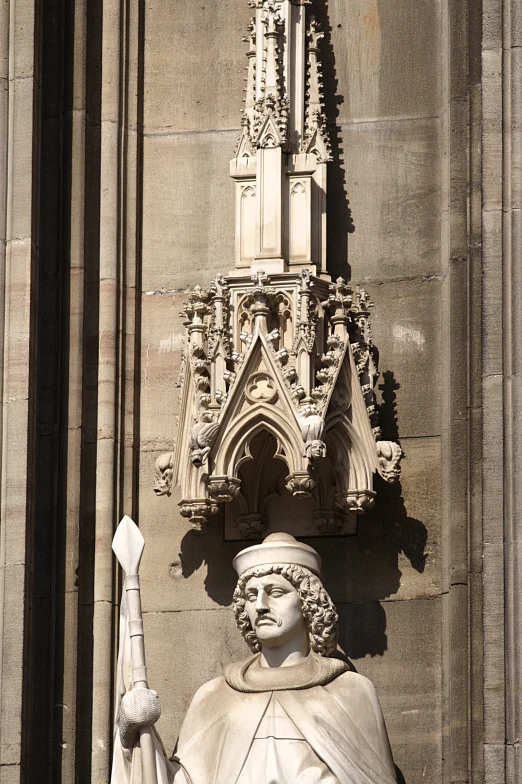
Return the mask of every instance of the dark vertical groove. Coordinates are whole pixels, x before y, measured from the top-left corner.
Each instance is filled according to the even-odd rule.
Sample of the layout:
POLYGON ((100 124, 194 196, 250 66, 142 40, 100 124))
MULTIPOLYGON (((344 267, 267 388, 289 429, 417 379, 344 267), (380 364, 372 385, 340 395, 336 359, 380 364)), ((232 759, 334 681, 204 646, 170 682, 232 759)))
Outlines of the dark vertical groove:
POLYGON ((85 136, 85 271, 83 350, 82 428, 80 492, 80 527, 78 593, 78 683, 77 704, 76 767, 78 784, 91 784, 93 629, 95 514, 98 378, 99 261, 101 106, 101 82, 102 0, 89 0, 87 7, 86 101, 87 115, 85 136))
POLYGON ((142 234, 143 212, 143 145, 144 111, 144 59, 145 37, 145 0, 139 0, 138 46, 137 91, 137 139, 136 228, 136 251, 135 340, 134 351, 135 355, 134 394, 134 421, 133 425, 134 443, 133 488, 133 508, 132 513, 135 520, 139 520, 139 478, 140 456, 140 401, 141 379, 141 317, 142 287, 142 234))
POLYGON ((126 379, 125 370, 126 366, 127 296, 127 271, 128 267, 127 230, 127 203, 128 181, 127 163, 128 159, 129 85, 129 65, 128 60, 130 27, 129 11, 125 0, 121 0, 121 30, 120 63, 119 116, 120 120, 119 131, 118 182, 118 239, 117 256, 118 260, 117 311, 116 376, 116 398, 115 402, 117 421, 116 431, 118 440, 114 468, 114 485, 117 489, 116 496, 116 518, 121 514, 125 504, 124 489, 125 485, 124 476, 126 469, 125 459, 126 379))
POLYGON ((328 165, 327 216, 328 215, 327 227, 328 271, 334 280, 339 276, 351 280, 351 267, 349 261, 349 235, 356 231, 349 201, 342 129, 338 122, 341 106, 346 99, 339 92, 339 83, 337 72, 336 57, 332 41, 332 29, 328 4, 328 0, 314 0, 311 10, 316 18, 324 35, 320 45, 320 59, 322 67, 325 111, 332 148, 332 160, 328 165))
POLYGON ((58 439, 57 509, 56 514, 55 557, 56 561, 55 584, 54 653, 54 693, 51 713, 53 734, 51 780, 55 784, 59 784, 62 779, 62 757, 64 745, 68 740, 63 733, 63 714, 70 709, 64 702, 64 663, 65 649, 68 643, 65 639, 67 528, 68 441, 69 377, 70 345, 70 315, 69 311, 71 258, 70 253, 71 228, 72 168, 72 133, 74 42, 74 5, 63 1, 60 9, 63 33, 62 58, 63 99, 62 104, 62 158, 63 162, 62 183, 61 258, 57 259, 61 283, 60 297, 61 311, 59 323, 60 331, 57 340, 60 351, 59 366, 59 388, 56 395, 60 405, 57 433, 58 439))
POLYGON ((52 782, 52 738, 54 695, 54 629, 62 622, 55 603, 57 559, 61 556, 57 548, 57 503, 61 301, 63 130, 63 0, 43 0, 36 7, 35 30, 35 146, 34 169, 33 234, 31 340, 28 451, 27 577, 27 625, 25 643, 24 731, 23 736, 23 781, 52 782))

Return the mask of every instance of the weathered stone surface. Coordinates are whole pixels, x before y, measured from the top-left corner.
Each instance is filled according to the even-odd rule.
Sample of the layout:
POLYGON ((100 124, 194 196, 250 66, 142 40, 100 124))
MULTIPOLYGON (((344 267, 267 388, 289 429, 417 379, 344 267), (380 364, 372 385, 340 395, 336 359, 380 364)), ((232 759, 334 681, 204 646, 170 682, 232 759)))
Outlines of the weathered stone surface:
POLYGON ((493 49, 485 51, 482 58, 483 77, 482 88, 482 94, 484 102, 484 110, 482 118, 482 143, 483 147, 482 170, 483 196, 486 210, 483 217, 488 218, 488 212, 494 209, 498 210, 502 208, 503 198, 503 180, 497 175, 502 166, 503 137, 502 106, 501 98, 502 92, 502 50, 498 46, 493 49))
POLYGON ((165 452, 173 449, 177 428, 177 416, 179 412, 179 390, 176 386, 180 368, 183 328, 180 310, 186 295, 179 293, 175 294, 161 290, 145 292, 142 296, 141 389, 141 428, 140 432, 142 448, 159 450, 165 452), (158 419, 159 405, 161 409, 162 427, 158 429, 158 419))
POLYGON ((406 438, 439 435, 441 431, 440 410, 441 379, 440 278, 427 276, 419 279, 368 285, 368 290, 375 305, 372 315, 372 326, 374 341, 379 350, 381 375, 377 383, 377 390, 385 437, 406 438))
POLYGON ((142 283, 144 290, 184 289, 190 286, 208 284, 213 273, 226 272, 234 266, 234 185, 229 176, 228 167, 236 141, 236 132, 211 133, 153 136, 146 137, 144 143, 144 189, 143 252, 144 265, 142 283))
POLYGON ((392 598, 405 600, 435 596, 440 593, 440 516, 437 505, 441 487, 441 469, 440 438, 426 439, 405 439, 401 441, 405 456, 400 484, 388 486, 381 481, 377 485, 377 500, 375 508, 358 519, 358 535, 332 541, 316 539, 308 541, 322 554, 324 581, 335 602, 376 602, 392 598))
POLYGON ((181 3, 176 0, 147 2, 145 49, 145 132, 162 129, 199 132, 214 129, 239 128, 242 92, 244 84, 247 45, 241 41, 252 13, 246 2, 192 3, 181 3))
POLYGON ((344 124, 340 132, 337 150, 334 136, 334 160, 329 172, 328 209, 328 267, 334 278, 339 274, 357 281, 375 281, 438 274, 440 270, 440 127, 437 119, 399 121, 382 120, 363 124, 344 124))
POLYGON ((152 490, 152 482, 154 474, 154 461, 159 453, 145 452, 142 461, 142 492, 149 499, 140 516, 140 527, 146 540, 142 571, 144 610, 158 612, 207 609, 230 606, 237 576, 232 568, 232 559, 245 543, 224 542, 222 513, 214 516, 202 536, 192 532, 189 524, 179 513, 178 503, 181 498, 176 490, 170 498, 155 496, 152 490))
POLYGON ((2 694, 6 707, 0 716, 0 753, 3 767, 15 766, 20 762, 22 742, 22 707, 20 699, 21 684, 23 677, 23 642, 24 620, 23 613, 18 611, 19 604, 26 596, 24 588, 27 578, 27 571, 23 564, 13 564, 2 566, 0 577, 4 586, 2 594, 3 610, 7 617, 3 618, 2 633, 3 658, 2 663, 2 694))
POLYGON ((157 725, 168 754, 172 753, 182 722, 192 698, 199 687, 209 680, 222 675, 224 666, 231 662, 247 658, 249 650, 238 631, 230 608, 219 608, 178 612, 147 612, 144 617, 147 646, 148 673, 150 686, 159 692, 162 708, 162 716, 157 725))
POLYGON ((341 621, 340 646, 356 667, 357 671, 369 678, 375 686, 384 712, 396 765, 400 768, 406 782, 441 782, 442 719, 441 714, 441 682, 442 672, 440 638, 441 632, 441 599, 419 601, 348 604, 339 606, 341 621))
POLYGON ((333 66, 338 82, 338 94, 343 97, 339 107, 339 121, 398 116, 433 116, 439 112, 438 83, 440 78, 439 63, 439 39, 440 7, 434 0, 422 3, 400 0, 392 5, 374 0, 335 0, 327 5, 331 29, 331 50, 334 54, 326 58, 325 74, 328 81, 329 69, 333 66))

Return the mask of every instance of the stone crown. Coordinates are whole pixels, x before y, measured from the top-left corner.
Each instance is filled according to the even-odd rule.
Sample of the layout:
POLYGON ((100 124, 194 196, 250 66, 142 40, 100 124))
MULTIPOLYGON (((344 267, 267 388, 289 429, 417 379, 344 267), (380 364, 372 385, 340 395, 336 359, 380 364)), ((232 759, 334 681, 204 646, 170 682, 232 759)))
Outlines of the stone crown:
POLYGON ((276 564, 290 564, 304 567, 320 577, 322 560, 320 556, 312 547, 298 541, 290 534, 282 533, 274 533, 264 539, 263 543, 249 547, 239 552, 233 560, 233 565, 239 576, 253 568, 276 564))

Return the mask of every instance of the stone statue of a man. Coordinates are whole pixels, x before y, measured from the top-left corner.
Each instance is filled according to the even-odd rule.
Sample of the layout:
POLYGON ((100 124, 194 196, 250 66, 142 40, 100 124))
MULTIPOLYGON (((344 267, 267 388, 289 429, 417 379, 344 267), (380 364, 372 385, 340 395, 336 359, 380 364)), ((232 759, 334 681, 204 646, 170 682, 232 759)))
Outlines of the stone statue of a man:
MULTIPOLYGON (((396 776, 384 721, 375 690, 367 678, 353 672, 341 660, 329 658, 336 650, 338 613, 320 580, 321 559, 315 550, 286 534, 273 534, 262 543, 243 550, 233 559, 239 578, 232 602, 237 624, 253 653, 247 660, 227 666, 224 675, 203 685, 194 697, 182 727, 174 758, 166 760, 158 737, 156 754, 159 784, 355 784, 395 784, 396 776)), ((160 712, 156 693, 130 689, 121 700, 115 738, 115 751, 112 784, 142 781, 133 770, 133 749, 140 727, 155 723, 160 712)))

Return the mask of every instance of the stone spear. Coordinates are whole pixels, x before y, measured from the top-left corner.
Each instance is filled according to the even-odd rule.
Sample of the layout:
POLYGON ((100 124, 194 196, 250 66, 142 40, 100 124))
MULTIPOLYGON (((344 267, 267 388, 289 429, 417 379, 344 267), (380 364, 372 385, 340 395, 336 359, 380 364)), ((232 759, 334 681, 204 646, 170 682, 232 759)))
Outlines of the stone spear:
MULTIPOLYGON (((112 547, 113 551, 125 574, 125 585, 127 604, 128 620, 131 642, 132 674, 133 689, 148 689, 140 590, 139 577, 139 567, 145 543, 142 535, 139 529, 130 517, 124 516, 119 525, 114 536, 112 547)), ((157 774, 155 754, 155 747, 152 728, 149 726, 140 728, 140 742, 143 780, 143 784, 157 784, 157 774)))

